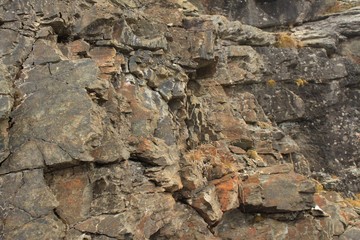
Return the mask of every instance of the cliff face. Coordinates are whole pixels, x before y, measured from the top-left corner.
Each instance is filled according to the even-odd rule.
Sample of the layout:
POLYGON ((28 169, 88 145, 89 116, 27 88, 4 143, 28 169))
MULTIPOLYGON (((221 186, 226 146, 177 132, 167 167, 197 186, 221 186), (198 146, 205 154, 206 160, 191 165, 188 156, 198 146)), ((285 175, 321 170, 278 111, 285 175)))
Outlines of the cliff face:
POLYGON ((146 0, 86 0, 68 1, 2 0, 0 7, 0 239, 9 239, 291 239, 356 239, 360 236, 359 205, 360 83, 360 10, 358 1, 340 3, 328 0, 268 1, 146 0))

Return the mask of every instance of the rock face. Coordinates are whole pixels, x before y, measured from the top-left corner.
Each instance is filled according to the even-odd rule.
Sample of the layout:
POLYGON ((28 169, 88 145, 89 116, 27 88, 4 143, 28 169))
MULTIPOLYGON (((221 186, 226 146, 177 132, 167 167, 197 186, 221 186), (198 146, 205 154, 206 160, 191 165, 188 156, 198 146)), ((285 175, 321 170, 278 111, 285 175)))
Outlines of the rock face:
POLYGON ((359 196, 360 94, 360 16, 359 1, 344 2, 341 9, 333 0, 263 1, 255 0, 241 1, 169 0, 165 1, 125 0, 62 1, 0 0, 0 138, 0 239, 92 239, 96 240, 119 239, 324 239, 357 240, 360 233, 359 196))
POLYGON ((258 27, 271 27, 281 25, 291 25, 315 19, 322 13, 326 11, 336 3, 336 0, 325 0, 303 1, 270 0, 229 0, 231 1, 221 0, 210 1, 204 0, 193 0, 192 2, 197 3, 200 9, 208 13, 224 15, 233 20, 239 20, 244 23, 258 27))

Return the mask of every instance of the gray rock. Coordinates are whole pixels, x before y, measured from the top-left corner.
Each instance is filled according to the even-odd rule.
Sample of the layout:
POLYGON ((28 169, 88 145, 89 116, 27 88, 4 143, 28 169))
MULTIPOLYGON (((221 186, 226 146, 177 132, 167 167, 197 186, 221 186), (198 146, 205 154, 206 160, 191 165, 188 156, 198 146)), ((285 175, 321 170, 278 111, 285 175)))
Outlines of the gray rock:
POLYGON ((165 37, 160 35, 151 39, 147 39, 146 37, 136 36, 138 35, 134 34, 132 30, 125 20, 124 20, 114 25, 114 32, 113 36, 114 40, 126 45, 128 45, 136 49, 140 48, 147 49, 155 50, 162 49, 166 50, 167 48, 167 41, 165 37))
POLYGON ((330 54, 336 51, 338 47, 338 43, 345 38, 359 36, 360 32, 359 29, 360 25, 359 16, 360 12, 360 8, 353 8, 349 10, 342 13, 332 15, 325 19, 320 21, 317 21, 316 24, 305 24, 301 26, 297 27, 293 29, 293 34, 297 39, 301 40, 304 46, 309 46, 319 48, 325 48, 330 54))
POLYGON ((54 216, 51 215, 37 218, 30 222, 3 236, 5 240, 16 239, 36 239, 40 238, 49 239, 59 240, 65 238, 65 230, 66 228, 64 224, 58 219, 54 216))
POLYGON ((224 27, 220 33, 220 35, 223 40, 227 40, 242 45, 248 45, 257 46, 270 45, 275 43, 275 35, 271 34, 272 33, 265 32, 257 28, 248 25, 244 25, 238 21, 233 21, 235 22, 230 22, 224 27))
POLYGON ((13 88, 11 84, 10 77, 5 65, 0 62, 0 163, 6 159, 10 153, 9 148, 9 138, 8 133, 9 121, 9 117, 14 104, 13 92, 13 88))
POLYGON ((3 162, 1 166, 0 173, 1 174, 20 171, 23 170, 28 170, 32 169, 41 168, 45 166, 43 156, 41 152, 38 147, 37 143, 34 141, 28 141, 19 147, 18 151, 11 155, 7 160, 3 162))
POLYGON ((281 0, 282 1, 258 1, 254 0, 244 1, 234 1, 236 0, 226 1, 223 0, 214 2, 208 2, 204 0, 196 1, 193 2, 199 2, 205 10, 214 13, 221 14, 227 16, 231 19, 239 20, 244 23, 258 27, 267 27, 283 25, 289 25, 315 19, 325 10, 335 4, 335 1, 331 0, 319 0, 311 2, 303 1, 289 2, 281 0))
POLYGON ((272 171, 278 169, 270 167, 267 173, 264 172, 266 168, 258 175, 253 175, 244 180, 239 189, 240 204, 243 206, 244 211, 249 212, 266 212, 270 213, 309 210, 314 204, 312 197, 312 195, 315 191, 315 187, 314 183, 304 177, 304 176, 291 172, 285 174, 273 172, 272 171))
POLYGON ((3 235, 4 239, 19 239, 24 238, 28 239, 45 238, 49 238, 61 239, 64 234, 65 226, 53 213, 54 208, 58 206, 59 203, 47 185, 46 185, 42 170, 34 170, 17 173, 13 173, 1 176, 0 179, 1 184, 0 193, 1 198, 0 207, 5 210, 2 213, 2 219, 6 220, 2 223, 3 235))
POLYGON ((339 240, 353 240, 357 239, 360 233, 360 229, 356 227, 351 227, 345 231, 342 235, 341 234, 339 240))
POLYGON ((60 61, 61 60, 65 60, 65 58, 61 53, 61 52, 53 42, 40 39, 34 43, 33 48, 31 53, 27 59, 24 63, 25 65, 29 64, 30 65, 40 65, 50 63, 55 63, 60 61))
MULTIPOLYGON (((143 169, 140 164, 128 162, 129 164, 110 165, 110 167, 99 168, 92 173, 90 177, 93 191, 93 197, 90 210, 91 216, 75 225, 76 229, 83 232, 89 232, 95 234, 103 234, 109 237, 120 238, 131 236, 136 239, 146 238, 147 239, 165 225, 171 221, 171 212, 174 206, 175 202, 171 195, 163 192, 161 188, 156 187, 146 178, 142 175, 143 169)), ((67 200, 75 197, 74 195, 64 196, 67 200)))
POLYGON ((69 62, 65 61, 58 64, 51 65, 50 69, 47 67, 36 67, 28 73, 28 77, 20 87, 25 94, 25 99, 21 105, 12 114, 13 121, 16 122, 12 130, 14 133, 11 138, 11 146, 14 150, 28 139, 34 139, 43 141, 49 145, 54 144, 61 148, 60 152, 65 151, 65 156, 58 156, 63 159, 51 160, 47 157, 49 165, 72 162, 66 155, 67 153, 74 159, 82 161, 90 161, 109 162, 126 158, 121 140, 114 131, 109 127, 103 128, 102 122, 106 120, 106 112, 93 102, 87 92, 95 92, 101 98, 106 92, 108 85, 97 79, 98 70, 93 61, 85 60, 77 60, 79 61, 69 62), (119 138, 116 143, 118 147, 111 152, 105 154, 101 153, 102 149, 106 148, 106 144, 101 145, 101 141, 106 141, 109 139, 119 138), (48 99, 45 108, 39 108, 42 99, 48 99))
POLYGON ((259 102, 262 107, 267 114, 272 116, 272 120, 275 120, 276 122, 295 121, 302 118, 305 113, 305 105, 303 100, 293 92, 286 89, 281 89, 275 89, 274 92, 265 90, 259 97, 259 102))

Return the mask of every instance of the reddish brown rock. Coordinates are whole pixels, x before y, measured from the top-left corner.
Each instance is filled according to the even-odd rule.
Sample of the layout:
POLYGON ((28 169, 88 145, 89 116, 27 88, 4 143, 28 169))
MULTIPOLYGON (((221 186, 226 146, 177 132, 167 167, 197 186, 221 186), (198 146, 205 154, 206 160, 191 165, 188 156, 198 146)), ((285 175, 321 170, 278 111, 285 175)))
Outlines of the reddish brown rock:
POLYGON ((229 146, 230 151, 236 154, 241 155, 245 155, 246 153, 246 151, 239 147, 233 146, 229 146))
POLYGON ((346 226, 354 224, 358 220, 359 216, 350 205, 346 203, 346 202, 340 194, 336 192, 330 192, 322 191, 314 195, 314 201, 329 217, 333 228, 332 232, 334 236, 342 236, 346 229, 346 226))
POLYGON ((179 171, 179 156, 178 149, 174 146, 167 146, 163 140, 156 138, 149 139, 143 138, 138 138, 136 144, 136 149, 132 155, 133 159, 142 162, 151 166, 146 170, 145 175, 149 177, 154 181, 164 188, 169 191, 175 191, 181 189, 183 185, 180 178, 179 171))
POLYGON ((116 54, 116 50, 114 48, 102 47, 95 47, 89 51, 89 56, 93 59, 95 60, 96 64, 100 67, 106 67, 113 66, 114 64, 114 59, 116 54))
POLYGON ((87 174, 85 169, 79 168, 75 168, 73 169, 60 171, 55 174, 51 177, 51 181, 50 186, 59 202, 59 205, 56 209, 57 214, 68 224, 71 225, 83 220, 89 216, 90 205, 92 196, 91 191, 92 191, 87 174))
POLYGON ((220 179, 212 181, 211 183, 214 184, 216 189, 216 193, 218 197, 221 209, 224 212, 238 207, 239 205, 238 191, 240 182, 239 176, 235 175, 228 175, 220 179))
POLYGON ((86 55, 90 49, 90 44, 83 40, 76 40, 66 45, 67 55, 69 59, 78 59, 82 57, 80 56, 86 55))
POLYGON ((182 160, 185 167, 182 171, 182 178, 184 178, 184 183, 185 189, 193 190, 201 186, 201 181, 205 179, 210 180, 219 179, 226 175, 235 171, 236 169, 241 168, 241 165, 237 163, 237 161, 228 149, 223 146, 216 147, 210 144, 204 144, 193 150, 187 153, 182 160))

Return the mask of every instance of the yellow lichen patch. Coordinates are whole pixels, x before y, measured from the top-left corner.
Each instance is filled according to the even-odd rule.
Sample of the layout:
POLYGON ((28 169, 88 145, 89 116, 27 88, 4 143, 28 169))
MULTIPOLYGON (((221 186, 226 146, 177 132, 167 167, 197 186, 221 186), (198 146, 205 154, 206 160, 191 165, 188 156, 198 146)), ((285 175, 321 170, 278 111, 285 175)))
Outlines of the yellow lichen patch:
POLYGON ((307 84, 309 83, 305 80, 301 78, 300 78, 296 80, 295 79, 295 83, 298 87, 302 87, 306 85, 307 84))
POLYGON ((319 182, 315 180, 313 180, 315 184, 315 192, 318 193, 325 191, 324 190, 324 189, 323 185, 319 182))
POLYGON ((258 121, 256 124, 258 124, 256 125, 263 129, 268 129, 272 128, 272 127, 271 123, 267 122, 258 121))
POLYGON ((276 85, 276 81, 273 79, 271 79, 267 81, 267 85, 270 87, 275 87, 276 85))
POLYGON ((345 201, 351 205, 351 206, 355 207, 360 208, 360 201, 358 198, 357 200, 353 199, 346 198, 345 201))
POLYGON ((253 219, 254 224, 255 223, 258 223, 264 221, 265 219, 260 213, 256 213, 253 219))
POLYGON ((285 48, 299 48, 303 47, 303 43, 300 41, 291 36, 289 33, 283 32, 279 32, 281 33, 277 33, 277 41, 275 45, 276 47, 285 48))
POLYGON ((325 14, 330 14, 335 13, 342 12, 349 9, 359 5, 359 3, 350 3, 339 1, 337 1, 334 5, 325 11, 325 14))
POLYGON ((193 150, 187 153, 188 160, 189 159, 193 161, 201 161, 203 160, 205 156, 203 152, 198 150, 193 150))
POLYGON ((248 157, 249 157, 255 160, 263 161, 262 156, 261 158, 255 150, 248 150, 247 153, 248 157))

